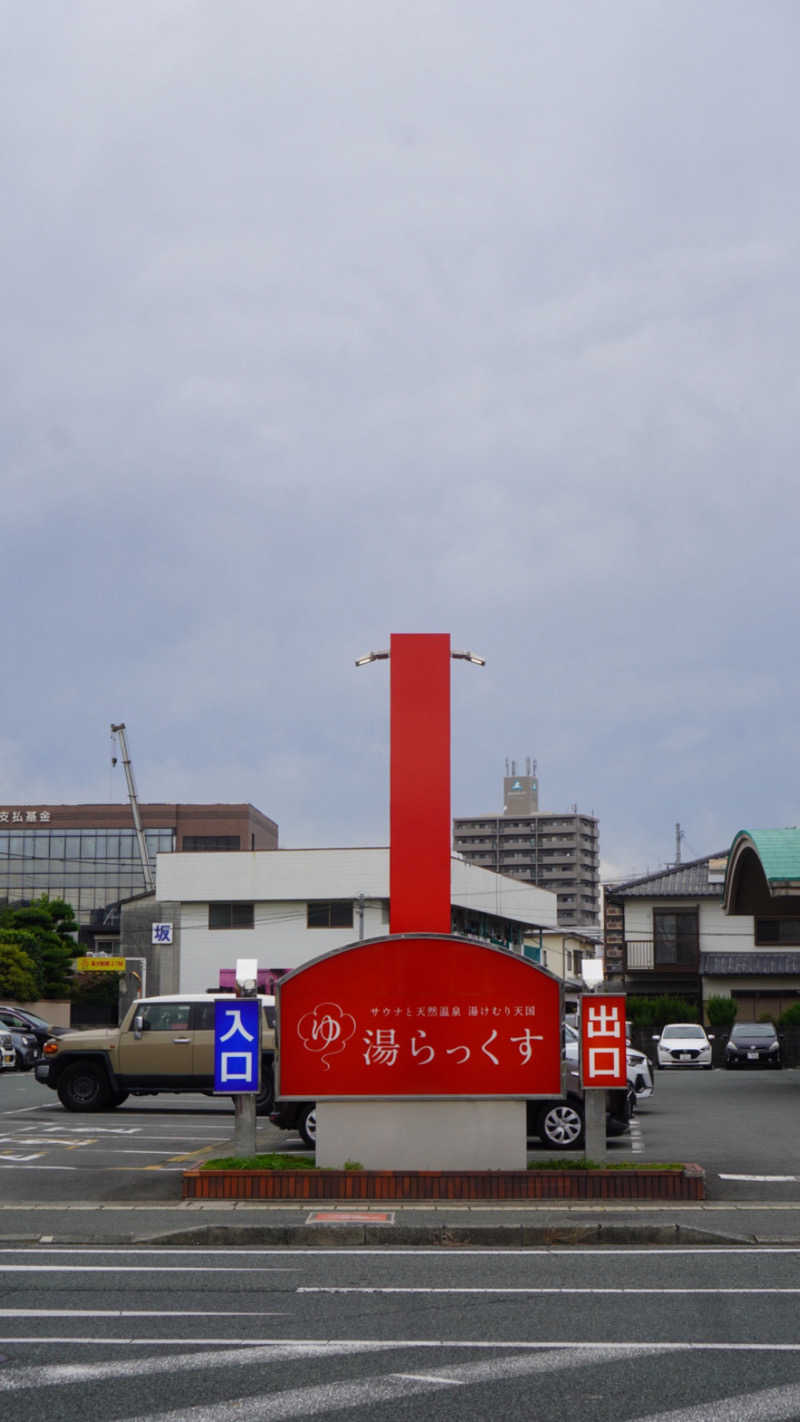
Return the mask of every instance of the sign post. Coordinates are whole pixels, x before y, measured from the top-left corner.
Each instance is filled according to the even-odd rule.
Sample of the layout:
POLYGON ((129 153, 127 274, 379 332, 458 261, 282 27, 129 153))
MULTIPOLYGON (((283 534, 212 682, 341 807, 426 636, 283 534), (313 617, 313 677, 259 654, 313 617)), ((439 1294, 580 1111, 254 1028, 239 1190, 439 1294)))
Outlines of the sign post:
POLYGON ((214 1065, 214 1093, 233 1095, 235 1114, 233 1149, 238 1156, 247 1157, 256 1154, 256 1100, 260 1087, 261 1047, 261 1006, 257 996, 257 973, 255 960, 237 960, 237 986, 241 995, 234 1001, 217 999, 215 1006, 214 1065))
POLYGON ((585 1093, 585 1154, 588 1159, 600 1161, 606 1156, 606 1090, 627 1086, 627 1069, 625 999, 623 995, 585 994, 581 999, 581 1083, 585 1093))

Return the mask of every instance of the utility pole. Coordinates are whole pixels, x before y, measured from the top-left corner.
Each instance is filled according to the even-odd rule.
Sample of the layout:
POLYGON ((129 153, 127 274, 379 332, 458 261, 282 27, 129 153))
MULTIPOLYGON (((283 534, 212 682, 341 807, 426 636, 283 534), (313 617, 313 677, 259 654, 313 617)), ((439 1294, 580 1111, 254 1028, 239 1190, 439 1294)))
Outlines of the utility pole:
POLYGON ((675 866, 679 865, 681 862, 681 842, 683 837, 683 833, 679 822, 675 823, 675 866))
POLYGON ((117 735, 121 751, 135 831, 136 833, 146 892, 152 892, 155 887, 152 870, 148 856, 146 842, 142 827, 132 769, 125 734, 125 723, 111 724, 111 733, 117 735))

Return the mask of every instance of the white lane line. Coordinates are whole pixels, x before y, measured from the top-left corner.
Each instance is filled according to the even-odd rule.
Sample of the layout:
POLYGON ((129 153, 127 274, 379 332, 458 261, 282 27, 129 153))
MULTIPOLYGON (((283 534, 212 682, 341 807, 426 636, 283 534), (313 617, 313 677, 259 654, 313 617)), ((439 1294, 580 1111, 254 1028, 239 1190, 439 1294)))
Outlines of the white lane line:
POLYGON ((39 1318, 62 1317, 79 1319, 85 1318, 215 1318, 218 1322, 221 1318, 236 1317, 283 1317, 281 1312, 257 1310, 216 1310, 206 1311, 174 1310, 103 1310, 93 1309, 87 1310, 65 1309, 0 1309, 0 1317, 39 1318))
MULTIPOLYGON (((249 1258, 266 1257, 272 1258, 347 1257, 360 1259, 367 1257, 421 1259, 440 1257, 452 1260, 488 1256, 508 1258, 588 1257, 617 1258, 637 1256, 653 1257, 653 1248, 590 1248, 580 1249, 560 1247, 532 1248, 492 1247, 461 1249, 431 1247, 417 1248, 368 1248, 364 1247, 292 1248, 286 1247, 264 1248, 210 1248, 187 1246, 172 1248, 156 1246, 141 1249, 90 1244, 52 1247, 44 1244, 24 1247, 0 1247, 0 1256, 21 1254, 26 1257, 59 1255, 112 1258, 127 1255, 151 1257, 179 1255, 183 1258, 221 1256, 249 1258)), ((679 1247, 671 1245, 663 1251, 666 1256, 702 1258, 721 1255, 747 1258, 759 1255, 791 1256, 800 1253, 800 1245, 712 1246, 679 1247)), ((107 1213, 109 1209, 142 1209, 142 1206, 109 1206, 96 1203, 90 1207, 93 1212, 107 1213)), ((70 1205, 53 1203, 36 1207, 43 1212, 66 1210, 70 1205)), ((163 1209, 161 1203, 143 1208, 150 1211, 163 1209)))
MULTIPOLYGON (((80 1169, 88 1169, 92 1167, 81 1167, 69 1165, 48 1165, 42 1164, 32 1165, 19 1162, 13 1164, 4 1164, 0 1165, 0 1170, 56 1170, 77 1171, 80 1169)), ((12 1161, 14 1157, 0 1157, 1 1161, 12 1161)), ((36 1159, 39 1157, 25 1157, 20 1159, 23 1161, 36 1159)))
MULTIPOLYGON (((219 1347, 238 1350, 230 1361, 241 1362, 243 1349, 250 1355, 262 1348, 266 1362, 295 1355, 297 1349, 306 1349, 309 1355, 340 1352, 397 1349, 419 1349, 561 1351, 593 1350, 597 1353, 618 1354, 688 1352, 726 1352, 800 1354, 800 1343, 710 1342, 691 1341, 679 1342, 624 1340, 588 1342, 584 1339, 486 1341, 481 1339, 455 1341, 414 1339, 373 1340, 289 1339, 279 1336, 256 1338, 207 1337, 197 1340, 185 1337, 127 1337, 49 1336, 39 1333, 28 1336, 12 1335, 0 1336, 0 1345, 27 1344, 58 1346, 122 1346, 219 1347)), ((161 1364, 164 1370, 177 1369, 181 1359, 173 1357, 161 1364)), ((9 1372, 0 1373, 0 1392, 8 1389, 9 1372)), ((103 1365, 85 1365, 88 1378, 91 1371, 103 1365)), ((81 1365, 67 1365, 76 1369, 81 1365)))
POLYGON ((4 1272, 9 1274, 53 1272, 58 1273, 111 1273, 115 1272, 178 1273, 214 1272, 239 1274, 251 1272, 255 1274, 274 1272, 294 1272, 278 1266, 239 1264, 228 1266, 222 1264, 206 1266, 201 1264, 175 1265, 121 1265, 59 1264, 8 1264, 4 1266, 4 1272))
POLYGON ((630 1124, 630 1132, 629 1137, 632 1153, 642 1153, 644 1150, 644 1140, 641 1126, 637 1118, 634 1117, 630 1124))
POLYGON ((298 1286, 295 1292, 305 1294, 364 1294, 487 1295, 677 1295, 682 1297, 700 1295, 800 1295, 800 1288, 784 1287, 753 1288, 729 1285, 725 1287, 605 1287, 561 1286, 557 1287, 473 1286, 434 1287, 418 1286, 298 1286))
POLYGON ((424 1374, 400 1373, 393 1373, 391 1376, 399 1379, 436 1385, 442 1385, 457 1386, 464 1385, 466 1380, 464 1379, 424 1374))
POLYGON ((789 1385, 731 1397, 727 1396, 712 1402, 644 1416, 634 1422, 719 1422, 722 1417, 735 1418, 737 1422, 780 1422, 784 1419, 793 1422, 800 1416, 800 1385, 789 1385))
POLYGON ((721 1174, 718 1176, 722 1180, 738 1181, 760 1183, 775 1183, 796 1182, 800 1180, 800 1176, 796 1175, 762 1175, 740 1174, 721 1174))

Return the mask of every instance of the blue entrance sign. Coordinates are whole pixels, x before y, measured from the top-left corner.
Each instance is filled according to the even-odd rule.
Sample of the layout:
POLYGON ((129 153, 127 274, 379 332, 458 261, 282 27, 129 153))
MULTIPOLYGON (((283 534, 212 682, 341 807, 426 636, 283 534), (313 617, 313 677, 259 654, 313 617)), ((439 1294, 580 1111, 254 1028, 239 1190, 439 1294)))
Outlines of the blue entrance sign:
POLYGON ((222 1093, 259 1092, 260 1047, 259 1018, 261 1007, 257 997, 233 1000, 215 1000, 214 1068, 214 1091, 222 1093))

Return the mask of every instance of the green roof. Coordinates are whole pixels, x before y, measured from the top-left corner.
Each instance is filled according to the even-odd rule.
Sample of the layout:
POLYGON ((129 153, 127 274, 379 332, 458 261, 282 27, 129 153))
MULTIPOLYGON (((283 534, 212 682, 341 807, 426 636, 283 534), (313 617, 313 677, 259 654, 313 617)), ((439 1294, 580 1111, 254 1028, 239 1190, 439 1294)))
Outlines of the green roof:
POLYGON ((731 846, 729 865, 736 856, 736 851, 742 840, 749 840, 758 856, 768 883, 800 881, 800 828, 792 827, 783 829, 741 830, 735 836, 731 846))

